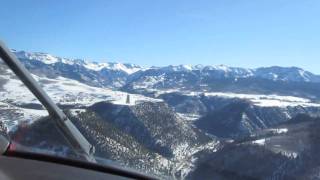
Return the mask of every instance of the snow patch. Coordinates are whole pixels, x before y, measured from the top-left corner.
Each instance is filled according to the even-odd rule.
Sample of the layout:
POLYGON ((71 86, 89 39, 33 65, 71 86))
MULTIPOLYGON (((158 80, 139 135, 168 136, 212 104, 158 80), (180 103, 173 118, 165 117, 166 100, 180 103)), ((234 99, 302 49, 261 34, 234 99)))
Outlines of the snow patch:
POLYGON ((311 100, 299 97, 289 96, 270 95, 252 94, 241 94, 233 93, 213 92, 208 92, 210 93, 205 93, 206 96, 216 96, 228 98, 233 98, 246 99, 254 103, 255 105, 265 107, 280 107, 297 106, 301 106, 306 107, 311 106, 316 107, 320 107, 320 104, 311 102, 311 100))
POLYGON ((261 145, 265 145, 266 139, 261 139, 257 140, 251 142, 254 144, 261 145))
POLYGON ((271 132, 278 134, 287 133, 288 131, 288 129, 286 128, 282 128, 278 129, 270 129, 271 132))

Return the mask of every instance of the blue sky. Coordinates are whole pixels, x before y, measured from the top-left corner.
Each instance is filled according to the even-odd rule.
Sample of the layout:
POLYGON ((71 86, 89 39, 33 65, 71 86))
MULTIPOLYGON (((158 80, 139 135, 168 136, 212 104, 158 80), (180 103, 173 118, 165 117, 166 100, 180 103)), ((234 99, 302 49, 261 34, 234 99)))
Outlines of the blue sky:
POLYGON ((26 1, 16 0, 2 0, 0 8, 0 38, 12 48, 20 50, 48 52, 55 55, 74 58, 83 58, 98 61, 111 61, 128 62, 146 66, 154 65, 159 66, 171 64, 197 64, 214 65, 223 64, 231 66, 253 67, 277 65, 284 66, 299 66, 316 73, 320 74, 320 0, 314 0, 161 0, 54 0, 30 0, 26 1))

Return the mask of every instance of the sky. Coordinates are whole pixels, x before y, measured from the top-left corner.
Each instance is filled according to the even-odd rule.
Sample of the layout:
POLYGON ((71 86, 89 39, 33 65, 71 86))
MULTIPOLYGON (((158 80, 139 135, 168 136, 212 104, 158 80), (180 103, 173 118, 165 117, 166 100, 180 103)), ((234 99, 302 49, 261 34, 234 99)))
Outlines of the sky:
POLYGON ((223 65, 251 68, 276 65, 281 66, 298 66, 320 75, 320 0, 314 0, 54 0, 1 0, 0 13, 1 20, 0 27, 0 39, 13 49, 35 52, 46 52, 58 56, 72 58, 79 58, 101 62, 127 62, 147 66, 159 66, 185 64, 223 65))

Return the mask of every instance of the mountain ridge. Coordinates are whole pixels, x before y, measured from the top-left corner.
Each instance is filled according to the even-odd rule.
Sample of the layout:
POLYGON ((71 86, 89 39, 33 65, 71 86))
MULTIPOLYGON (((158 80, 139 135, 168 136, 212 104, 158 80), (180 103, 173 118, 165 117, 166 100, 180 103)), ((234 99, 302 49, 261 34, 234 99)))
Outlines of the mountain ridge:
POLYGON ((235 67, 223 65, 201 65, 203 64, 191 65, 184 64, 176 65, 160 66, 144 67, 134 64, 130 63, 108 62, 99 63, 99 62, 85 60, 83 59, 73 59, 60 57, 49 54, 50 53, 35 52, 29 53, 31 52, 13 50, 12 51, 19 59, 23 59, 36 60, 48 65, 58 63, 60 63, 72 65, 77 64, 82 66, 90 70, 99 71, 106 69, 116 70, 124 72, 128 75, 134 74, 139 71, 151 70, 172 71, 178 72, 185 71, 217 71, 232 74, 236 77, 240 77, 241 78, 254 76, 277 80, 292 80, 295 78, 281 77, 286 73, 291 73, 292 75, 301 76, 301 80, 313 82, 320 82, 320 75, 311 72, 303 69, 299 67, 291 66, 292 67, 273 66, 250 68, 235 67))

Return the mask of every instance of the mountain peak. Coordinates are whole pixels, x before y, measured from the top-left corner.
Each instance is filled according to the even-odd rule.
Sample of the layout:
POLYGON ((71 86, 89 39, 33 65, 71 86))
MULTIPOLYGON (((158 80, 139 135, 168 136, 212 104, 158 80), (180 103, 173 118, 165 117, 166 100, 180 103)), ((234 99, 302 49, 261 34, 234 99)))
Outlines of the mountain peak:
MULTIPOLYGON (((120 87, 127 83, 127 77, 139 71, 141 72, 134 78, 142 78, 139 86, 144 87, 148 87, 154 85, 160 86, 159 82, 162 81, 170 82, 172 87, 179 87, 177 86, 185 87, 187 82, 192 81, 200 82, 204 83, 203 78, 207 80, 229 79, 230 80, 238 81, 238 79, 251 78, 266 79, 274 81, 307 82, 320 82, 320 76, 316 75, 297 67, 284 67, 276 66, 256 68, 254 69, 249 68, 233 67, 221 64, 219 65, 189 65, 185 64, 175 65, 171 65, 159 67, 143 68, 137 65, 128 63, 110 62, 101 63, 82 59, 71 59, 58 57, 47 53, 38 52, 32 53, 24 51, 20 51, 12 50, 13 53, 17 55, 18 58, 28 63, 38 61, 53 67, 54 71, 59 71, 59 74, 68 77, 72 77, 83 82, 91 81, 88 84, 94 84, 98 86, 120 87), (64 72, 67 64, 71 72, 64 72), (99 80, 96 78, 102 78, 99 80), (170 75, 173 71, 174 73, 170 75)), ((200 86, 211 86, 203 84, 200 86)), ((52 74, 57 74, 57 72, 52 72, 52 74)), ((163 82, 162 86, 166 84, 163 82)))
POLYGON ((89 70, 96 71, 100 71, 104 69, 106 69, 116 71, 121 71, 127 74, 131 74, 138 71, 142 69, 143 68, 137 65, 126 63, 110 62, 100 63, 98 62, 81 59, 72 59, 57 57, 50 54, 49 53, 37 52, 29 53, 31 52, 13 50, 11 51, 20 59, 24 59, 38 61, 48 65, 52 65, 57 63, 61 63, 65 64, 74 65, 76 64, 82 66, 87 69, 89 70))

